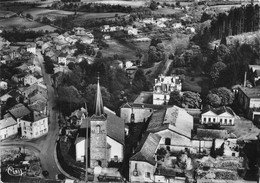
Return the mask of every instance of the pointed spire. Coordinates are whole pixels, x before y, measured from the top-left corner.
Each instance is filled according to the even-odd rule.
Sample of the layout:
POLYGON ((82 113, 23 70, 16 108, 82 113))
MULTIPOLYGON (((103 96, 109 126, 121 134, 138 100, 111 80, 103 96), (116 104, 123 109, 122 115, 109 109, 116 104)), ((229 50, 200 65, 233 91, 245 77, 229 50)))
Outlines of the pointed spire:
POLYGON ((99 79, 99 73, 98 71, 97 84, 97 91, 96 95, 95 108, 95 114, 96 116, 100 116, 104 114, 104 110, 102 98, 100 86, 99 81, 100 77, 99 79))

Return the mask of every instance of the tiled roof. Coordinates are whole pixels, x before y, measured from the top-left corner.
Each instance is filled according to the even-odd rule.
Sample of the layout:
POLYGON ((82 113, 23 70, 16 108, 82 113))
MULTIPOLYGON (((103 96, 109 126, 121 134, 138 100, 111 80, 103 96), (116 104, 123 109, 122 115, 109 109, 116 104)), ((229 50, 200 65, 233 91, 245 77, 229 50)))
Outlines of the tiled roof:
POLYGON ((18 123, 11 117, 10 117, 0 120, 0 129, 2 129, 6 128, 10 126, 12 126, 18 123))
POLYGON ((203 108, 202 113, 202 114, 207 113, 205 112, 211 111, 218 115, 222 114, 223 113, 227 112, 232 115, 235 116, 235 114, 231 108, 229 107, 223 106, 216 108, 211 107, 213 106, 207 105, 203 108))
POLYGON ((240 87, 239 89, 249 98, 260 98, 260 86, 255 87, 251 88, 245 87, 240 87))
POLYGON ((48 117, 44 114, 42 114, 36 111, 33 111, 33 112, 21 118, 23 119, 23 120, 31 122, 35 122, 45 118, 46 118, 48 117))
POLYGON ((27 115, 31 113, 30 109, 28 108, 24 105, 20 103, 20 104, 15 105, 15 106, 8 111, 9 114, 16 119, 19 118, 20 118, 27 115))
POLYGON ((144 161, 149 163, 153 165, 157 164, 156 163, 155 158, 154 160, 154 155, 159 144, 161 137, 158 135, 151 133, 147 134, 146 135, 141 141, 138 147, 136 148, 135 153, 130 159, 130 161, 144 161))
POLYGON ((32 111, 36 111, 40 112, 44 110, 46 106, 46 103, 45 102, 41 100, 38 100, 28 106, 32 111))
POLYGON ((193 138, 193 139, 204 140, 222 139, 227 139, 229 136, 228 132, 226 131, 228 130, 216 129, 206 129, 198 128, 196 134, 193 138))

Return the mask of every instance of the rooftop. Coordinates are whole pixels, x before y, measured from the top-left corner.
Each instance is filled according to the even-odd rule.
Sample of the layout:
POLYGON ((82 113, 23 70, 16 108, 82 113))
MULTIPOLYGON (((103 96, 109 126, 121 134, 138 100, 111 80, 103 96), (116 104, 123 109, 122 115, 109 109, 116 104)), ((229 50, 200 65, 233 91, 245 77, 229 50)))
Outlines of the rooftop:
POLYGON ((27 115, 31 113, 30 109, 28 108, 24 105, 20 103, 20 104, 15 105, 15 106, 8 111, 9 114, 16 119, 19 118, 20 118, 27 115))
POLYGON ((132 103, 128 102, 124 104, 119 108, 148 108, 156 110, 165 109, 167 108, 167 106, 161 105, 145 104, 143 103, 132 103))
POLYGON ((247 97, 252 98, 260 98, 260 86, 256 86, 258 87, 249 88, 247 87, 241 87, 239 88, 247 97))
POLYGON ((155 154, 161 138, 160 136, 152 133, 148 133, 150 134, 146 134, 144 138, 143 137, 138 147, 136 148, 135 153, 130 159, 130 161, 145 161, 155 166, 156 162, 154 158, 154 154, 155 154))
POLYGON ((45 118, 46 118, 48 117, 44 114, 42 114, 36 111, 33 111, 33 112, 21 118, 23 119, 23 120, 31 122, 35 122, 45 118))
POLYGON ((2 129, 6 128, 10 126, 12 126, 18 123, 11 117, 10 117, 0 120, 0 129, 2 129))
POLYGON ((207 113, 205 112, 211 111, 218 115, 219 115, 226 112, 234 116, 235 116, 235 114, 231 108, 229 107, 223 106, 216 108, 211 107, 213 106, 207 105, 205 106, 204 107, 202 111, 202 114, 207 113))

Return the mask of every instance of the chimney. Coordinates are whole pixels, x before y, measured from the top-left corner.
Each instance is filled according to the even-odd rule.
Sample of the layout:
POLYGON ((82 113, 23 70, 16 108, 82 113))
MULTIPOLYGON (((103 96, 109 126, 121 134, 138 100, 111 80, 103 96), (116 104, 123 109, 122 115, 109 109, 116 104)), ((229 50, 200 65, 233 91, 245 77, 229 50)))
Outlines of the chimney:
POLYGON ((246 87, 246 82, 247 76, 247 72, 245 71, 244 80, 244 82, 243 86, 246 87))

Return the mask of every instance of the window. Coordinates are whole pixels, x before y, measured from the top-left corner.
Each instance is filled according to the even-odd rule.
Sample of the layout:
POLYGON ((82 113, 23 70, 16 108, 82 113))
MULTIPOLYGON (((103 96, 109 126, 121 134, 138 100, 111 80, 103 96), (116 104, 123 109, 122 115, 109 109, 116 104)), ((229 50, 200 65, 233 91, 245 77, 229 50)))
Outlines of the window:
POLYGON ((171 139, 169 138, 165 138, 165 145, 171 145, 171 139))
POLYGON ((225 119, 225 124, 227 124, 227 119, 225 119))
POLYGON ((230 126, 232 123, 232 119, 229 120, 230 126))
POLYGON ((98 125, 96 126, 97 130, 97 134, 98 133, 102 132, 99 130, 101 129, 100 125, 98 125))
POLYGON ((215 118, 213 118, 213 122, 215 122, 215 118))
POLYGON ((220 120, 220 123, 222 123, 222 117, 220 120))
POLYGON ((206 122, 206 118, 204 118, 203 121, 206 122))
POLYGON ((138 176, 137 163, 135 163, 135 170, 134 168, 133 174, 134 176, 138 176))
POLYGON ((211 122, 211 118, 208 118, 208 122, 211 122))
POLYGON ((232 156, 235 156, 235 153, 232 153, 232 156))
POLYGON ((150 178, 150 172, 146 172, 146 174, 145 174, 147 178, 150 178))

